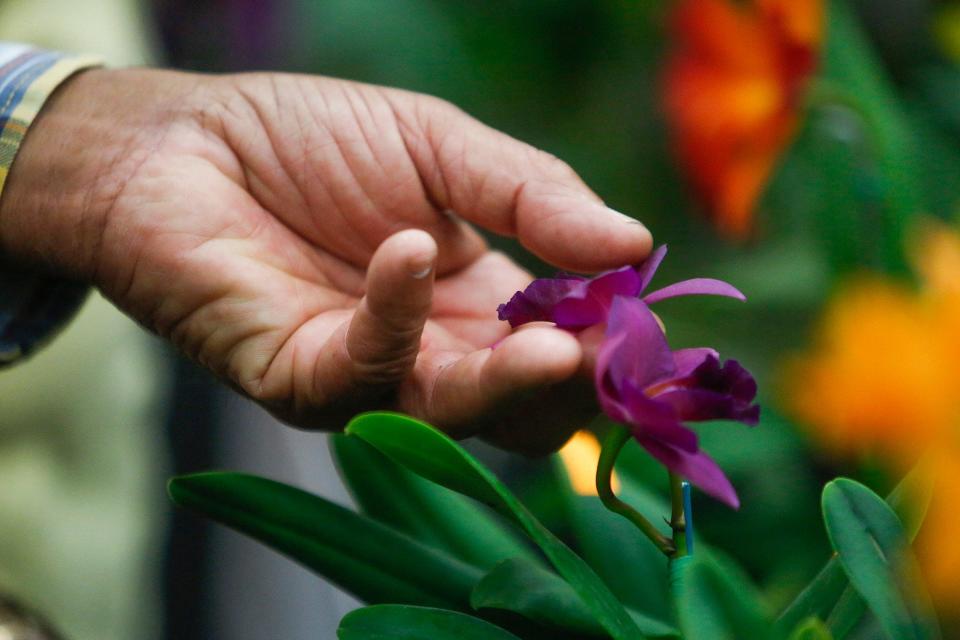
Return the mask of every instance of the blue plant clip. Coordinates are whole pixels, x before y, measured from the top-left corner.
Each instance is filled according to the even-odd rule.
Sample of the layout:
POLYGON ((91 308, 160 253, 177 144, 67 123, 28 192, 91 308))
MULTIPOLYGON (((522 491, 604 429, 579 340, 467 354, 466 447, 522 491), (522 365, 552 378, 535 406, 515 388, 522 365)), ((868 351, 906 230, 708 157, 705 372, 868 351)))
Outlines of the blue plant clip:
POLYGON ((692 509, 691 486, 689 482, 683 481, 681 485, 684 511, 685 530, 686 552, 688 556, 693 554, 694 546, 694 529, 692 513, 692 509))

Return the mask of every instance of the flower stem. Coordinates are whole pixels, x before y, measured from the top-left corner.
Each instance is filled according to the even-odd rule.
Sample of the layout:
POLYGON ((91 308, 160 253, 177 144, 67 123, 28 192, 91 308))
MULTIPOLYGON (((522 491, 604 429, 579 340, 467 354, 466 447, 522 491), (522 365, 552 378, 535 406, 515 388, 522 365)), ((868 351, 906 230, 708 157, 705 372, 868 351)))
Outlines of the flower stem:
POLYGON ((671 560, 687 555, 686 534, 686 526, 682 482, 681 477, 671 472, 669 474, 671 502, 672 507, 670 525, 673 533, 672 540, 674 551, 670 556, 671 560))
POLYGON ((673 557, 676 552, 673 541, 658 531, 649 520, 637 511, 616 497, 611 484, 611 480, 616 460, 623 447, 630 438, 630 433, 624 426, 614 425, 604 439, 602 446, 597 468, 596 484, 598 495, 606 508, 624 517, 637 527, 662 552, 669 557, 673 557))

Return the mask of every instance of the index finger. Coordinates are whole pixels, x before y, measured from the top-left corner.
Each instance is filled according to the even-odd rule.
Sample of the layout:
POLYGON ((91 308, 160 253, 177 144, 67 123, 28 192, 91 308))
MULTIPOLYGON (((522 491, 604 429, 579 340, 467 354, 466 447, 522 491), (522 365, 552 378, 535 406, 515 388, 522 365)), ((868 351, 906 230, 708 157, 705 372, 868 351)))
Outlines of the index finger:
POLYGON ((440 100, 400 92, 390 97, 408 150, 431 200, 440 208, 451 209, 467 220, 502 235, 516 236, 524 247, 547 262, 564 269, 590 272, 641 262, 652 250, 652 236, 642 223, 607 207, 566 163, 549 154, 484 125, 451 105, 440 100))

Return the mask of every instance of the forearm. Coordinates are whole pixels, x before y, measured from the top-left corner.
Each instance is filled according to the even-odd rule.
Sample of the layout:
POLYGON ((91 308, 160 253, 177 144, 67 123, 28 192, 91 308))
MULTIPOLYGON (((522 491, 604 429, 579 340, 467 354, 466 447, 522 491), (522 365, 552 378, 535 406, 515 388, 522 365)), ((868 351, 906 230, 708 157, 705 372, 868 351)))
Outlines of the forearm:
POLYGON ((95 280, 100 246, 112 203, 123 189, 125 178, 131 175, 149 152, 150 144, 141 144, 144 139, 160 140, 170 119, 158 117, 157 110, 174 109, 177 96, 182 97, 189 90, 180 73, 167 75, 181 77, 181 82, 156 83, 156 78, 146 80, 143 76, 162 73, 138 70, 87 69, 76 74, 61 84, 48 99, 32 123, 18 150, 0 197, 0 254, 8 264, 91 283, 95 280), (164 99, 157 99, 156 92, 161 86, 171 91, 164 99))
MULTIPOLYGON (((0 230, 0 366, 14 361, 26 354, 47 338, 75 312, 86 295, 86 288, 71 281, 52 277, 41 270, 29 270, 23 258, 27 252, 10 253, 4 235, 0 230)), ((9 202, 20 198, 10 198, 9 184, 18 182, 19 178, 10 180, 11 164, 18 158, 28 132, 32 134, 37 115, 52 93, 64 80, 76 72, 96 62, 90 58, 69 58, 23 46, 0 43, 0 202, 9 202)), ((18 217, 0 214, 0 227, 35 228, 37 234, 47 233, 47 224, 37 219, 30 223, 18 217)), ((44 192, 51 193, 49 186, 44 192)))

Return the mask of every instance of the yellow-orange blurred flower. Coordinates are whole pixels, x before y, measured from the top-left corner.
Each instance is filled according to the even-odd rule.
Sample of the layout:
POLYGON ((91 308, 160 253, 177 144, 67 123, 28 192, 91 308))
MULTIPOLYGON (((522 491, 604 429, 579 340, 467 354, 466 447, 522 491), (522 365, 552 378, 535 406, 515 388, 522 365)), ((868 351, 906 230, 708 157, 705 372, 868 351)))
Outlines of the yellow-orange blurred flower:
MULTIPOLYGON (((597 496, 596 483, 596 475, 601 447, 596 437, 590 431, 580 430, 560 449, 559 454, 567 473, 573 490, 580 495, 597 496)), ((611 479, 611 487, 615 493, 619 489, 619 481, 615 473, 611 479)))
POLYGON ((666 111, 674 133, 678 155, 697 190, 702 194, 712 218, 723 232, 736 237, 747 236, 752 226, 753 210, 779 158, 797 128, 803 86, 815 69, 823 32, 823 1, 817 0, 680 0, 674 14, 676 49, 667 68, 665 93, 666 111))
POLYGON ((960 451, 956 446, 943 450, 932 471, 936 474, 934 492, 916 544, 916 550, 926 583, 938 606, 952 618, 958 617, 957 609, 960 604, 960 520, 957 513, 957 506, 960 502, 960 451))
POLYGON ((925 451, 935 452, 936 490, 917 546, 926 579, 935 598, 946 608, 960 606, 960 520, 955 512, 960 500, 960 236, 944 227, 929 227, 914 242, 913 261, 922 285, 914 288, 877 277, 857 279, 838 291, 824 317, 813 348, 787 363, 783 396, 789 412, 808 428, 815 439, 832 452, 846 456, 875 455, 895 473, 905 473, 925 451))
POLYGON ((934 328, 936 320, 928 302, 905 286, 875 278, 861 278, 840 289, 826 313, 812 351, 793 360, 787 367, 787 402, 792 413, 804 423, 813 426, 818 439, 833 451, 844 454, 873 453, 900 459, 907 465, 937 436, 960 419, 960 397, 955 397, 960 367, 948 357, 934 328))

